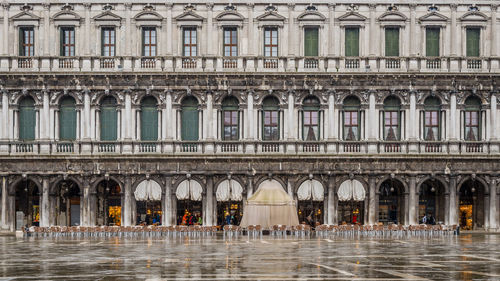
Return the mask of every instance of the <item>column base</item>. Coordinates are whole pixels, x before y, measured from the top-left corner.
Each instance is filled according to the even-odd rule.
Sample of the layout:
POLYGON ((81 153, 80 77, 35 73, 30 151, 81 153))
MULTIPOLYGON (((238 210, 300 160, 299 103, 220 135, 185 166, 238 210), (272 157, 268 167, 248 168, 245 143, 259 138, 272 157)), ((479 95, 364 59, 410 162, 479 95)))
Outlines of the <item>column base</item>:
POLYGON ((255 146, 252 142, 252 144, 245 144, 245 152, 248 153, 253 153, 257 152, 255 150, 255 146))
POLYGON ((123 143, 122 149, 122 153, 125 154, 132 154, 133 150, 132 152, 132 144, 130 143, 123 143))

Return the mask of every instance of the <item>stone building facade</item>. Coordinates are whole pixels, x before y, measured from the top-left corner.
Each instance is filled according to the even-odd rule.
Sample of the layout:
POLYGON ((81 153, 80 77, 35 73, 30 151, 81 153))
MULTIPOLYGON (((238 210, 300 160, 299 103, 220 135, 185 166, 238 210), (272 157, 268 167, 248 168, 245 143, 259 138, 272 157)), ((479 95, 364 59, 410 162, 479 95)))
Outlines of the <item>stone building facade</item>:
POLYGON ((400 1, 396 6, 387 1, 293 2, 240 2, 208 1, 193 3, 186 1, 145 2, 97 1, 59 3, 55 1, 37 2, 15 1, 2 2, 0 16, 0 84, 1 100, 0 127, 1 227, 12 231, 24 225, 87 225, 155 223, 166 225, 181 223, 185 212, 199 214, 206 225, 223 224, 226 213, 241 214, 245 200, 266 180, 273 180, 297 200, 300 220, 311 219, 319 223, 382 223, 417 224, 425 213, 441 223, 497 231, 500 212, 499 204, 500 154, 498 103, 500 76, 500 13, 496 1, 460 2, 444 0, 437 5, 429 2, 400 1))

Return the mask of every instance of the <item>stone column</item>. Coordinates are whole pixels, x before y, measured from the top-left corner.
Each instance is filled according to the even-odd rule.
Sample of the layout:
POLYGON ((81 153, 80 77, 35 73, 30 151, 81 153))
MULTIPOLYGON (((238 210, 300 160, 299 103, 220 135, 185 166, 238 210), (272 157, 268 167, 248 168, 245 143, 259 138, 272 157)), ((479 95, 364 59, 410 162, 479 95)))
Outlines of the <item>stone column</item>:
POLYGON ((456 143, 457 139, 457 101, 456 94, 453 90, 450 94, 450 112, 449 116, 450 120, 449 125, 449 141, 451 141, 450 146, 450 152, 455 153, 457 153, 459 150, 458 144, 456 143))
POLYGON ((214 224, 213 218, 214 208, 214 192, 213 181, 212 176, 207 176, 206 179, 206 186, 205 199, 204 197, 205 202, 205 206, 203 216, 203 225, 208 226, 213 226, 214 224))
POLYGON ((375 13, 376 5, 375 3, 368 4, 369 8, 369 30, 368 28, 369 36, 369 42, 371 42, 371 44, 369 44, 369 63, 370 69, 376 70, 377 68, 377 63, 376 56, 381 54, 377 54, 377 44, 379 44, 380 39, 378 38, 379 34, 379 33, 376 26, 376 17, 375 13))
POLYGON ((417 139, 417 129, 419 128, 418 123, 417 113, 416 106, 416 92, 411 90, 410 95, 410 100, 409 119, 409 123, 407 127, 409 130, 409 134, 408 138, 410 142, 409 145, 409 152, 412 153, 417 153, 418 151, 418 144, 416 143, 417 139))
POLYGON ((294 21, 294 11, 295 3, 291 2, 287 2, 288 10, 288 34, 284 35, 287 36, 288 44, 288 53, 287 51, 288 57, 287 70, 290 71, 295 71, 296 67, 295 62, 295 56, 299 56, 298 51, 295 47, 296 42, 297 38, 297 32, 295 28, 294 21))
POLYGON ((251 197, 253 194, 254 193, 253 178, 251 175, 248 175, 247 178, 247 183, 248 181, 247 188, 247 199, 251 197))
POLYGON ((49 179, 45 177, 43 178, 42 179, 42 194, 40 212, 40 226, 42 227, 46 227, 50 226, 49 219, 50 206, 49 201, 49 179))
MULTIPOLYGON (((9 41, 10 43, 9 36, 9 31, 8 33, 9 24, 8 19, 9 21, 9 10, 10 4, 7 2, 2 2, 1 5, 3 9, 3 32, 2 36, 3 42, 2 54, 5 55, 9 55, 9 41)), ((4 64, 0 67, 4 68, 4 64)))
POLYGON ((492 231, 496 231, 498 227, 497 222, 497 200, 497 194, 496 190, 497 180, 495 179, 491 179, 489 183, 489 191, 490 189, 489 196, 489 213, 485 213, 485 215, 489 214, 489 230, 492 231))
POLYGON ((172 96, 170 91, 166 91, 165 102, 165 108, 162 110, 164 111, 163 118, 163 127, 164 135, 164 139, 171 140, 173 135, 172 129, 176 130, 175 129, 175 124, 173 123, 172 116, 172 96))
POLYGON ((335 205, 335 177, 331 175, 330 175, 328 179, 328 184, 327 188, 328 192, 328 203, 327 207, 328 211, 327 210, 328 216, 327 223, 328 225, 332 225, 337 224, 336 210, 335 205))
POLYGON ((6 140, 10 139, 9 138, 9 128, 11 127, 9 123, 9 105, 8 92, 6 91, 2 91, 2 135, 1 139, 6 140))
POLYGON ((162 205, 162 225, 165 226, 170 226, 175 225, 174 218, 175 218, 175 214, 173 212, 172 204, 173 200, 172 195, 172 180, 171 176, 167 175, 166 177, 165 175, 165 182, 164 195, 162 205))
POLYGON ((453 175, 454 176, 450 176, 449 181, 449 193, 450 191, 449 200, 449 224, 452 225, 458 225, 458 210, 457 189, 457 177, 453 175))
POLYGON ((122 212, 123 212, 123 225, 126 226, 132 226, 133 224, 133 219, 135 219, 136 218, 132 218, 132 205, 133 201, 131 187, 131 179, 128 175, 125 179, 124 184, 124 204, 122 212))
POLYGON ((368 219, 368 225, 372 225, 376 224, 378 220, 377 216, 376 201, 376 177, 374 176, 369 176, 368 182, 369 184, 369 201, 368 208, 369 206, 368 219))
POLYGON ((498 140, 498 136, 497 131, 496 129, 498 120, 497 119, 497 97, 495 93, 491 93, 490 110, 490 140, 494 141, 498 140))
POLYGON ((1 229, 7 229, 9 228, 8 219, 8 191, 8 184, 7 179, 6 177, 2 177, 2 181, 1 206, 1 229))
POLYGON ((328 97, 328 139, 333 140, 337 140, 338 137, 335 128, 335 122, 337 122, 340 120, 336 120, 335 115, 335 96, 334 92, 331 92, 328 97))
POLYGON ((371 153, 377 153, 377 131, 379 127, 378 120, 378 118, 376 108, 376 104, 375 91, 370 91, 369 98, 369 102, 368 115, 366 119, 368 120, 367 125, 369 125, 368 132, 367 131, 368 137, 368 152, 371 153))
POLYGON ((418 193, 416 189, 416 177, 414 176, 410 176, 409 179, 409 211, 408 215, 409 217, 408 221, 410 225, 414 225, 418 224, 418 199, 417 195, 418 193))
POLYGON ((453 3, 454 4, 450 4, 451 12, 450 33, 450 57, 453 57, 450 61, 450 71, 454 72, 459 70, 459 62, 457 58, 456 58, 458 54, 457 49, 457 47, 461 46, 461 42, 457 42, 457 4, 453 3))

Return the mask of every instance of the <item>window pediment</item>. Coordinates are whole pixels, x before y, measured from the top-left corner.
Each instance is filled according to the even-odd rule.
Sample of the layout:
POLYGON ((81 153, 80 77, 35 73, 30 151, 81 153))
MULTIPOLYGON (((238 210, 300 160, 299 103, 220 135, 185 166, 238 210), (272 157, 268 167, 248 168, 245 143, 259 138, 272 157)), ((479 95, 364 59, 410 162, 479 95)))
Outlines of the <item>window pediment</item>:
POLYGON ((197 26, 201 26, 201 25, 204 20, 205 19, 201 16, 191 11, 187 11, 174 18, 174 20, 182 25, 186 26, 187 25, 197 26))
POLYGON ((366 20, 368 18, 356 12, 349 12, 339 17, 338 20, 342 26, 351 25, 364 25, 364 23, 366 20))
POLYGON ((389 11, 391 12, 386 12, 379 17, 378 20, 381 21, 392 21, 390 22, 399 21, 407 21, 408 19, 405 15, 399 12, 393 11, 389 11))
POLYGON ((108 11, 105 12, 100 14, 94 17, 93 19, 96 24, 100 26, 103 25, 110 25, 119 26, 122 20, 123 19, 119 16, 112 13, 108 11))
POLYGON ((14 24, 14 26, 25 25, 29 25, 38 26, 40 19, 41 18, 31 13, 24 11, 18 14, 17 14, 10 18, 10 19, 14 24))
POLYGON ((320 13, 316 11, 305 11, 296 18, 300 21, 325 21, 326 19, 326 17, 320 13))
POLYGON ((465 22, 486 22, 488 19, 488 17, 484 14, 480 12, 476 11, 472 11, 466 13, 460 17, 460 21, 465 22))
POLYGON ((77 13, 71 11, 65 10, 57 13, 53 15, 52 20, 56 26, 66 25, 70 25, 79 26, 80 24, 83 20, 77 13))
POLYGON ((284 22, 285 22, 286 18, 273 11, 270 11, 255 18, 257 19, 259 27, 266 26, 283 26, 284 22))
POLYGON ((225 11, 216 16, 215 20, 220 24, 218 25, 225 25, 242 26, 242 25, 244 18, 242 15, 235 11, 225 11))
POLYGON ((444 23, 449 20, 449 18, 439 13, 435 12, 431 12, 419 18, 419 21, 423 23, 433 22, 437 22, 444 23))
POLYGON ((138 13, 133 19, 136 23, 136 25, 145 25, 160 26, 163 19, 161 15, 156 12, 152 11, 145 11, 138 13))

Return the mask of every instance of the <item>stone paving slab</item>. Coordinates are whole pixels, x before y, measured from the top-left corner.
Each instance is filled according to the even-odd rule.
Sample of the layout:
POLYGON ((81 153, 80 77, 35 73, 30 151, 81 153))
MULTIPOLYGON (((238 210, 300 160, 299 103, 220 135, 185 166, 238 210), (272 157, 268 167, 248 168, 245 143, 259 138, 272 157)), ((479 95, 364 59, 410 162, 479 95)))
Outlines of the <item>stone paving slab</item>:
POLYGON ((0 280, 207 280, 500 280, 500 236, 484 234, 466 234, 458 237, 420 238, 414 237, 392 240, 377 238, 344 238, 338 237, 301 239, 290 237, 283 239, 264 236, 262 240, 243 237, 225 241, 221 236, 197 238, 26 238, 0 237, 0 280))

